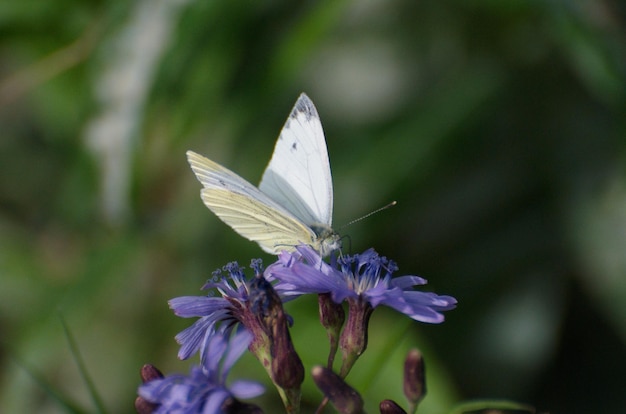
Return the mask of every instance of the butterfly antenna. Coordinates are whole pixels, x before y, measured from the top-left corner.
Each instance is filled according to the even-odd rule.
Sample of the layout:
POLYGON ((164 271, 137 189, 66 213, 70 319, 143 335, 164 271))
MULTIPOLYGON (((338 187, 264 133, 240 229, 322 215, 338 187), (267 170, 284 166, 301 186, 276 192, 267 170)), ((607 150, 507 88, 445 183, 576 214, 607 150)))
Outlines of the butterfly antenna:
POLYGON ((353 224, 371 216, 379 212, 394 206, 398 203, 395 201, 393 201, 388 204, 373 211, 363 216, 353 220, 341 226, 340 229, 344 229, 343 228, 353 224))

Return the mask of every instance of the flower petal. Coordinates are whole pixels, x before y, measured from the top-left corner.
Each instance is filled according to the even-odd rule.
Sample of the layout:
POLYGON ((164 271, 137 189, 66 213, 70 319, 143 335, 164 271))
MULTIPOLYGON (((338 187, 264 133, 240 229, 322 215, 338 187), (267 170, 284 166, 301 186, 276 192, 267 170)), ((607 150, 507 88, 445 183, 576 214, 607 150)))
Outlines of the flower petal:
POLYGON ((189 317, 200 317, 208 315, 229 305, 228 302, 222 298, 199 296, 185 296, 183 297, 179 297, 172 299, 168 302, 170 307, 177 316, 188 318, 189 317))
POLYGON ((244 399, 253 398, 263 394, 265 391, 265 387, 258 383, 253 381, 241 380, 237 380, 232 382, 229 388, 235 397, 244 399))
POLYGON ((427 280, 418 276, 401 276, 392 279, 390 283, 394 286, 402 289, 418 285, 422 285, 427 284, 427 280))

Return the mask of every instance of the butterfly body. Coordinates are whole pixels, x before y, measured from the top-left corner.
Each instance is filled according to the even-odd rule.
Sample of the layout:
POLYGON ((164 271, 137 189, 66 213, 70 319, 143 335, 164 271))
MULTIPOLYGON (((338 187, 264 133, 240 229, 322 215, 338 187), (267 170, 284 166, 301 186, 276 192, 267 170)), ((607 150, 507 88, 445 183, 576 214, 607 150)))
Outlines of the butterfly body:
POLYGON ((296 103, 278 139, 272 156, 258 188, 225 167, 191 151, 187 152, 188 160, 194 173, 203 186, 201 197, 207 207, 242 236, 258 243, 264 251, 275 254, 283 250, 292 251, 297 244, 309 244, 324 256, 341 247, 340 238, 332 229, 332 218, 333 196, 329 161, 324 137, 318 114, 313 104, 306 95, 302 94, 296 103))

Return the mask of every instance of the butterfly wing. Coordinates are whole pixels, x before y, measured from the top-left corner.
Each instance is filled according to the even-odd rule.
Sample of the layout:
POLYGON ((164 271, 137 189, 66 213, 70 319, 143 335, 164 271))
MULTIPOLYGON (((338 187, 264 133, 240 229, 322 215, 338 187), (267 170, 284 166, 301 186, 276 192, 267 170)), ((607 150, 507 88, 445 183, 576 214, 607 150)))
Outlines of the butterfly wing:
POLYGON ((271 159, 263 175, 259 189, 273 200, 309 226, 320 224, 331 228, 332 222, 333 198, 332 181, 328 154, 322 126, 316 109, 311 100, 303 92, 297 101, 279 136, 271 159))
POLYGON ((224 167, 192 151, 187 152, 188 161, 194 173, 203 186, 201 197, 206 206, 222 220, 242 236, 259 244, 263 250, 269 253, 276 254, 283 250, 293 250, 293 247, 301 243, 309 244, 316 248, 318 244, 316 233, 257 188, 241 177, 224 167))

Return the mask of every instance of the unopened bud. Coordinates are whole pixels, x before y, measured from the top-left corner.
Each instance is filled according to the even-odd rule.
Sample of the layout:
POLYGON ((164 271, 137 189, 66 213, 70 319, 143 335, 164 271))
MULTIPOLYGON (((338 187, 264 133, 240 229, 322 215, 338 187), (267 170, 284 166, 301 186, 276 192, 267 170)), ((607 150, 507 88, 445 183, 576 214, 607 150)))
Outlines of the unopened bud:
POLYGON ((313 368, 312 375, 314 381, 318 387, 339 413, 344 414, 358 414, 363 413, 363 408, 364 404, 362 399, 358 392, 351 387, 340 377, 331 370, 323 367, 318 366, 313 368))
POLYGON ((151 414, 155 411, 156 411, 159 406, 159 404, 157 404, 149 402, 141 397, 137 397, 134 404, 136 412, 139 414, 151 414))
POLYGON ((330 345, 327 367, 328 368, 332 369, 335 356, 339 346, 339 338, 341 331, 341 329, 345 321, 345 313, 341 304, 337 304, 331 299, 331 295, 328 293, 318 294, 318 299, 320 319, 322 325, 326 330, 330 345))
POLYGON ((423 399, 426 393, 425 370, 424 362, 421 353, 416 349, 411 349, 407 355, 404 366, 404 393, 406 397, 411 403, 415 405, 423 399))
POLYGON ((401 408, 398 404, 391 400, 383 400, 379 405, 379 409, 381 414, 407 414, 405 410, 401 408))
POLYGON ((373 311, 372 306, 361 298, 357 299, 350 298, 348 301, 348 317, 347 322, 341 334, 340 343, 343 358, 340 376, 345 378, 358 358, 367 349, 368 335, 368 326, 370 317, 373 311))
POLYGON ((285 314, 281 313, 276 319, 272 334, 273 343, 272 344, 272 377, 275 383, 281 387, 287 389, 299 389, 304 379, 304 367, 299 356, 296 351, 291 340, 287 325, 287 319, 285 314))
POLYGON ((330 329, 339 332, 345 320, 345 313, 341 304, 337 304, 331 299, 331 295, 328 293, 318 294, 318 299, 320 318, 321 323, 327 330, 330 329))
POLYGON ((293 346, 288 329, 288 319, 282 306, 282 302, 272 285, 259 275, 251 281, 249 298, 250 302, 250 309, 260 323, 269 340, 269 353, 270 359, 269 368, 273 382, 283 389, 299 389, 304 379, 304 368, 300 359, 293 346))
MULTIPOLYGON (((141 368, 140 375, 141 379, 144 384, 153 380, 160 379, 164 377, 162 373, 154 366, 150 364, 146 364, 141 368)), ((153 403, 146 400, 143 397, 139 396, 135 400, 135 409, 138 414, 150 414, 154 412, 160 405, 153 403)))
POLYGON ((164 377, 160 370, 154 366, 150 364, 146 364, 141 368, 140 375, 143 383, 146 383, 156 379, 160 379, 164 377))

